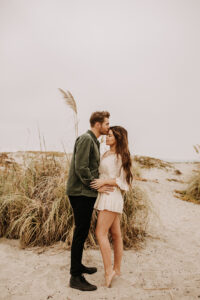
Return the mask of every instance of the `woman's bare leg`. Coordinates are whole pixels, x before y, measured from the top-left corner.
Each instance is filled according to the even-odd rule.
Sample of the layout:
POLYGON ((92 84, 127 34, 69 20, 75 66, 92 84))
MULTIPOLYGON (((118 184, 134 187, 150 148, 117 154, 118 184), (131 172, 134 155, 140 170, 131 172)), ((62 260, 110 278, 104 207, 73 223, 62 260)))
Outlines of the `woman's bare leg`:
POLYGON ((111 226, 111 229, 110 229, 114 246, 114 265, 113 269, 114 269, 117 275, 120 275, 121 262, 122 258, 123 250, 123 243, 121 234, 120 221, 120 215, 116 215, 116 216, 111 226))
POLYGON ((110 282, 111 282, 113 275, 114 277, 113 267, 112 269, 111 250, 110 243, 108 239, 108 232, 116 216, 116 213, 114 212, 103 210, 104 211, 100 211, 98 215, 96 228, 95 233, 98 240, 103 260, 105 273, 106 280, 106 284, 110 282))

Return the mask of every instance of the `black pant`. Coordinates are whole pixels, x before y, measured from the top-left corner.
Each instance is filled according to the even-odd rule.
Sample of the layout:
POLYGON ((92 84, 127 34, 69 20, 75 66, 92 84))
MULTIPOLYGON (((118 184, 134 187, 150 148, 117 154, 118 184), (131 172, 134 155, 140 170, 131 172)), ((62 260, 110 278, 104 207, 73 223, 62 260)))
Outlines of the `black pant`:
POLYGON ((94 204, 96 200, 96 197, 76 196, 68 196, 72 207, 73 209, 74 218, 75 222, 75 229, 74 229, 72 245, 71 250, 71 263, 70 274, 74 276, 79 276, 82 272, 83 266, 81 262, 82 260, 82 256, 84 244, 89 232, 91 220, 94 204))

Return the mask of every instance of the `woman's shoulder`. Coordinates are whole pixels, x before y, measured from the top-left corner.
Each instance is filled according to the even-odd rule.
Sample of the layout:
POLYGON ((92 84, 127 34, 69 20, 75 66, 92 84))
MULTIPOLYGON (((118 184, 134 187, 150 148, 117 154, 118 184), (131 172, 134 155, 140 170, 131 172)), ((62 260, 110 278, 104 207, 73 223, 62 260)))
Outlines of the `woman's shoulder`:
POLYGON ((122 158, 121 154, 112 152, 109 150, 108 150, 102 154, 101 159, 102 160, 109 157, 117 166, 121 167, 122 163, 122 158))
POLYGON ((101 158, 105 158, 106 157, 111 156, 116 153, 110 152, 110 150, 108 150, 106 151, 102 154, 101 158))

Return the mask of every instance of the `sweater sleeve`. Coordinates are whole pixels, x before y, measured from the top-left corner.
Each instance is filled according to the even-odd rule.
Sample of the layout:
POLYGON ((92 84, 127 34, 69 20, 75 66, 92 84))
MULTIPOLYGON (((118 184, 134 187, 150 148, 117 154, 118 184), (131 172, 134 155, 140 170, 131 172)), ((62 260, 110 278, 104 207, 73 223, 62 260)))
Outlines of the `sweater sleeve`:
POLYGON ((91 171, 89 167, 89 161, 90 151, 92 144, 90 137, 84 136, 79 139, 78 140, 76 145, 75 160, 75 172, 82 182, 85 185, 89 187, 90 187, 90 182, 95 178, 91 173, 91 171))
POLYGON ((116 182, 118 186, 121 190, 127 191, 129 190, 129 186, 126 180, 125 170, 124 172, 123 167, 121 167, 120 173, 119 177, 116 178, 116 182))
POLYGON ((120 154, 117 159, 117 164, 116 164, 119 171, 117 172, 119 172, 119 176, 116 178, 116 182, 119 188, 124 191, 128 191, 129 189, 129 185, 126 180, 126 174, 123 168, 122 163, 122 159, 120 154))

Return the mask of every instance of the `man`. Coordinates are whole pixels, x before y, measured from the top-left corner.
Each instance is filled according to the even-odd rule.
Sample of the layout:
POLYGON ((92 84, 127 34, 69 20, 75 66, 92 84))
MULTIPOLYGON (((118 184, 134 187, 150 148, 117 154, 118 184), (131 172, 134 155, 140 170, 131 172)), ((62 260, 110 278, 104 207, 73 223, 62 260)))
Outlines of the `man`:
POLYGON ((96 286, 89 283, 84 277, 82 273, 92 274, 98 271, 96 267, 87 267, 82 264, 82 256, 84 243, 88 235, 90 226, 94 203, 95 203, 98 192, 106 192, 113 191, 112 186, 106 186, 102 187, 98 190, 92 189, 90 186, 91 181, 99 177, 99 171, 98 171, 100 160, 100 144, 97 138, 101 135, 105 135, 108 134, 109 128, 109 120, 110 114, 106 111, 98 111, 91 114, 90 121, 91 129, 77 138, 75 142, 69 173, 69 178, 68 178, 66 194, 67 194, 73 210, 75 225, 71 250, 71 265, 70 272, 71 276, 69 284, 73 288, 86 291, 97 290, 96 286))

